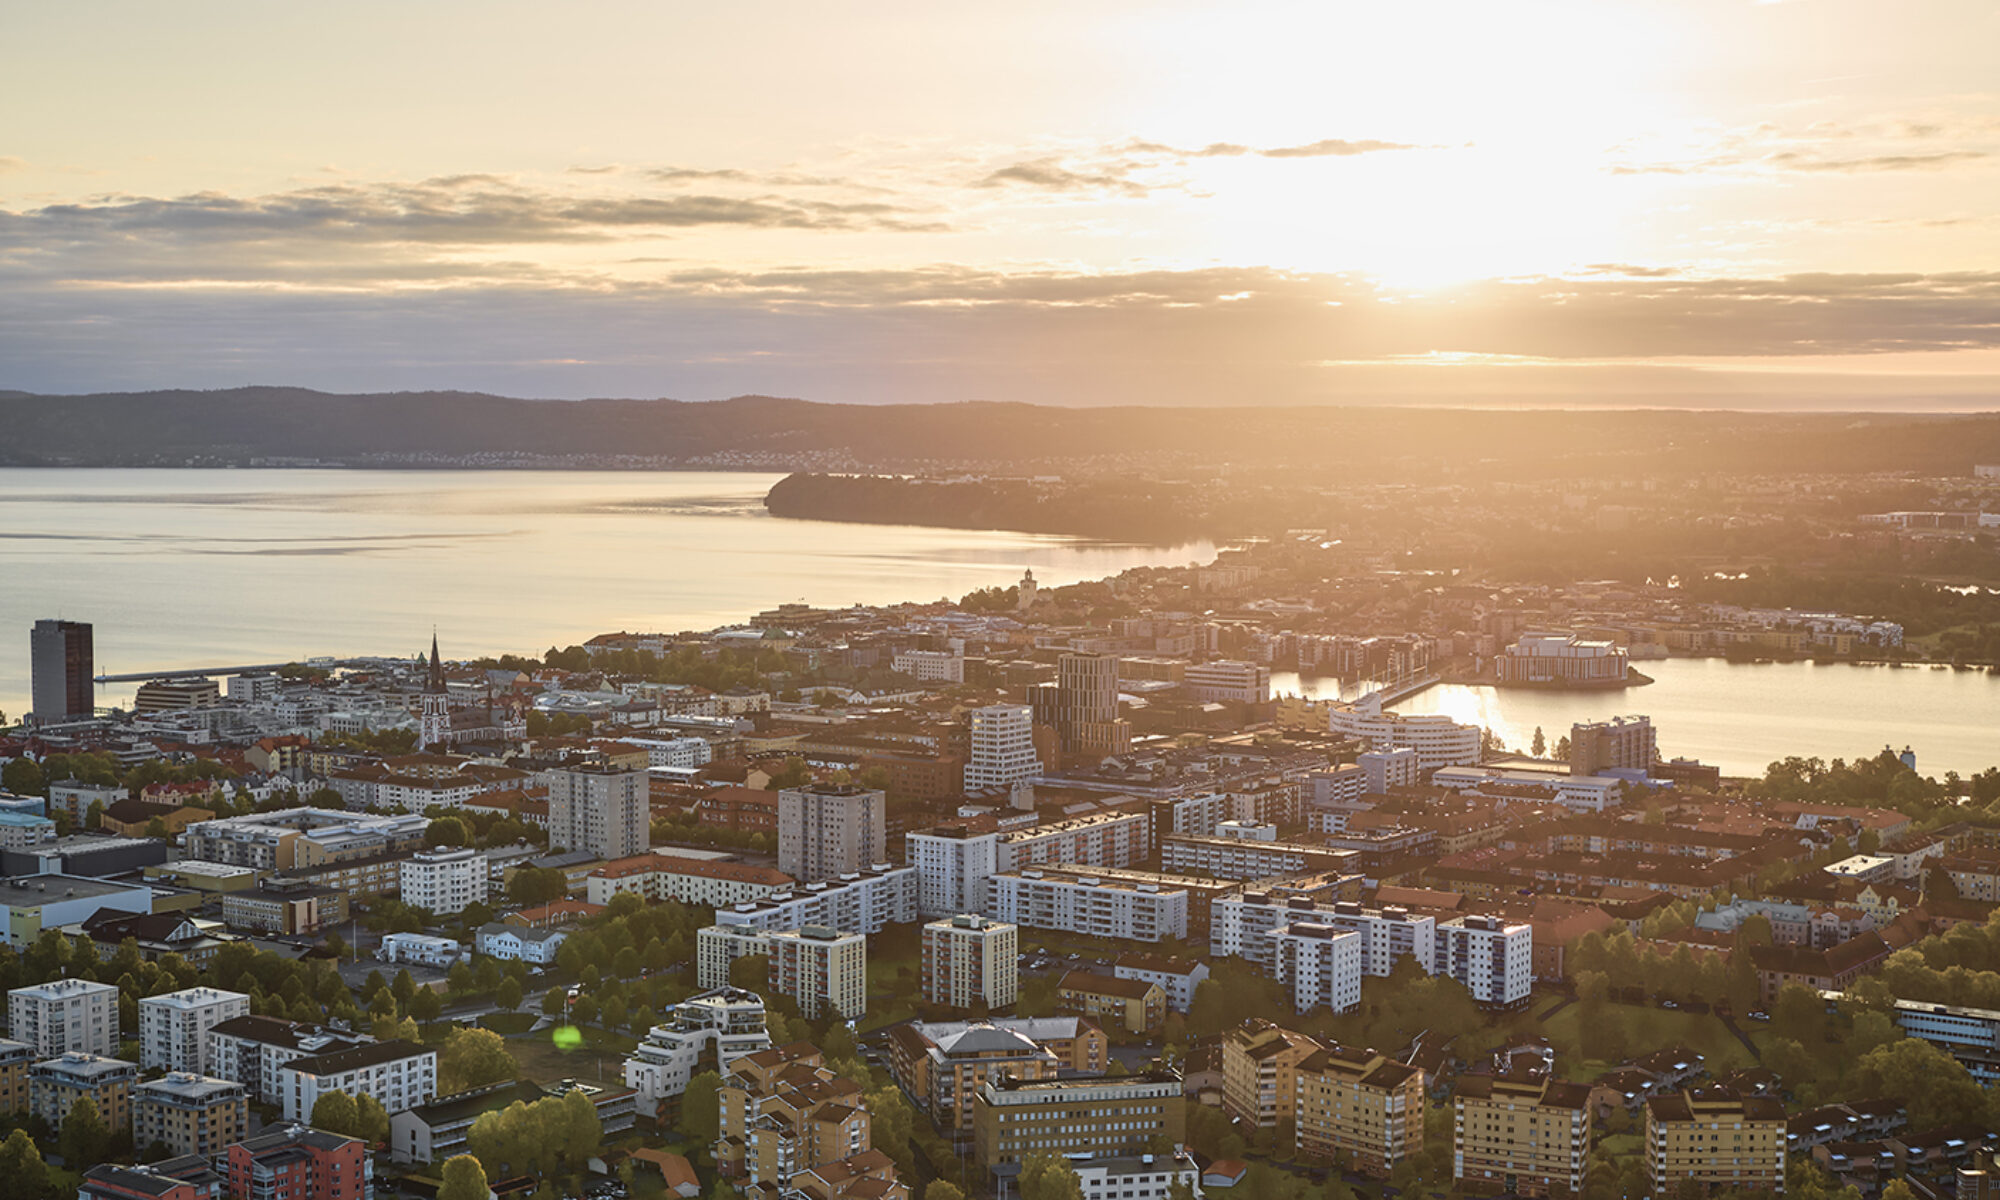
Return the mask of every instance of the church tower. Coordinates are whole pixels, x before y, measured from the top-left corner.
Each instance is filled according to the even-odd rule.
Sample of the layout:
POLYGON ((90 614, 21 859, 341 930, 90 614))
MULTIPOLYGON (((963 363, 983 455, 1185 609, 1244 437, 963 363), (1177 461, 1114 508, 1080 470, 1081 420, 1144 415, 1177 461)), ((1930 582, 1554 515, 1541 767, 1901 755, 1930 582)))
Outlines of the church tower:
POLYGON ((426 686, 421 699, 417 752, 440 752, 446 747, 448 726, 448 700, 443 669, 434 629, 433 644, 429 658, 426 686))
POLYGON ((1017 590, 1017 611, 1026 612, 1032 607, 1036 600, 1037 584, 1030 569, 1026 570, 1017 590))

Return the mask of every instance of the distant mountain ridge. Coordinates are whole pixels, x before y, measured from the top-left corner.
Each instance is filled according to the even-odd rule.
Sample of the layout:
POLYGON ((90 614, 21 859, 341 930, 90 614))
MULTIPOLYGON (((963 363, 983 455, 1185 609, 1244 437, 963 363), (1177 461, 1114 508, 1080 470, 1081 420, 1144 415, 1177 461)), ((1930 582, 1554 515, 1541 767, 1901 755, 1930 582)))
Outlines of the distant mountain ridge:
POLYGON ((1645 473, 1918 471, 1963 475, 1976 463, 2000 463, 2000 414, 1789 414, 1671 410, 1516 410, 1367 407, 1068 408, 1012 403, 837 405, 759 395, 715 401, 605 399, 534 400, 461 392, 335 394, 290 387, 249 387, 222 391, 167 391, 59 396, 0 391, 0 465, 241 465, 312 460, 350 466, 626 466, 795 470, 1095 472, 1111 475, 1167 469, 1184 472, 1280 468, 1323 472, 1331 487, 1344 478, 1419 478, 1438 473, 1466 479, 1645 473))

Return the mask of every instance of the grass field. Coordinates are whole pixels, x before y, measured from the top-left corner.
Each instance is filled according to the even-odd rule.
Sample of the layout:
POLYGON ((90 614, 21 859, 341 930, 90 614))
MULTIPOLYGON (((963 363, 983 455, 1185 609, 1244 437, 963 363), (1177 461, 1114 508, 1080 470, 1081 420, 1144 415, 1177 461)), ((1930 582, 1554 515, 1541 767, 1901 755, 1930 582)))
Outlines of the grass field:
POLYGON ((549 1030, 537 1035, 508 1038, 507 1045, 525 1077, 546 1084, 566 1077, 590 1082, 623 1080, 623 1060, 637 1040, 585 1026, 583 1046, 570 1050, 556 1048, 549 1030))
MULTIPOLYGON (((1717 1017, 1638 1006, 1614 1005, 1609 1010, 1625 1025, 1627 1046, 1635 1048, 1666 1048, 1682 1044, 1703 1054, 1709 1071, 1717 1075, 1756 1065, 1757 1060, 1717 1017)), ((1579 1081, 1592 1081, 1617 1064, 1584 1059, 1578 1050, 1581 1033, 1581 1005, 1571 1005, 1533 1028, 1553 1044, 1559 1055, 1558 1070, 1564 1077, 1579 1081)), ((1761 1046, 1762 1030, 1749 1031, 1753 1041, 1761 1046)))

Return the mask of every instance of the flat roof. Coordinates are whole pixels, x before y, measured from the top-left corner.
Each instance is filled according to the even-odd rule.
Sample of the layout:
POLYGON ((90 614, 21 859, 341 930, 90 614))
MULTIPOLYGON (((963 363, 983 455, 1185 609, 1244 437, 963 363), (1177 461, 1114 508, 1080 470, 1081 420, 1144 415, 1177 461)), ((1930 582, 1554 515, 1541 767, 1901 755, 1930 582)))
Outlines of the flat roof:
POLYGON ((0 882, 0 904, 9 907, 37 907, 66 900, 138 893, 149 895, 152 890, 142 885, 117 884, 93 878, 55 873, 45 873, 11 878, 0 882))

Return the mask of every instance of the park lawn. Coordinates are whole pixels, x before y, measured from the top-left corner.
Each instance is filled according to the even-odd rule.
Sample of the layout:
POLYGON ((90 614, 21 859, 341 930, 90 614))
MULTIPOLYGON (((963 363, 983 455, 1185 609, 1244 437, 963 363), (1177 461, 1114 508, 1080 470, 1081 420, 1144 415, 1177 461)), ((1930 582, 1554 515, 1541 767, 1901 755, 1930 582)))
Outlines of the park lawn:
POLYGON ((623 1080, 623 1058, 636 1041, 584 1027, 585 1044, 571 1051, 556 1048, 547 1030, 541 1035, 508 1038, 507 1046, 524 1077, 544 1084, 570 1077, 588 1082, 623 1080), (624 1044, 616 1045, 610 1038, 616 1038, 624 1044))
POLYGON ((533 1027, 538 1018, 538 1014, 527 1012, 497 1012, 487 1014, 479 1018, 480 1026, 506 1036, 513 1036, 525 1033, 533 1027))
POLYGON ((1598 1144, 1597 1149, 1610 1156, 1637 1155, 1644 1141, 1639 1133, 1626 1133, 1606 1136, 1598 1144))
MULTIPOLYGON (((1757 1065, 1757 1060, 1720 1020, 1711 1014, 1697 1014, 1631 1005, 1610 1005, 1608 1011, 1624 1023, 1631 1055, 1636 1058, 1650 1051, 1684 1045, 1704 1055, 1709 1073, 1717 1075, 1757 1065)), ((1565 1077, 1584 1081, 1592 1080, 1617 1064, 1602 1064, 1587 1060, 1579 1053, 1582 1005, 1571 1005, 1535 1027, 1556 1049, 1561 1059, 1557 1068, 1565 1077)), ((1747 1031, 1755 1044, 1762 1031, 1747 1031)))

